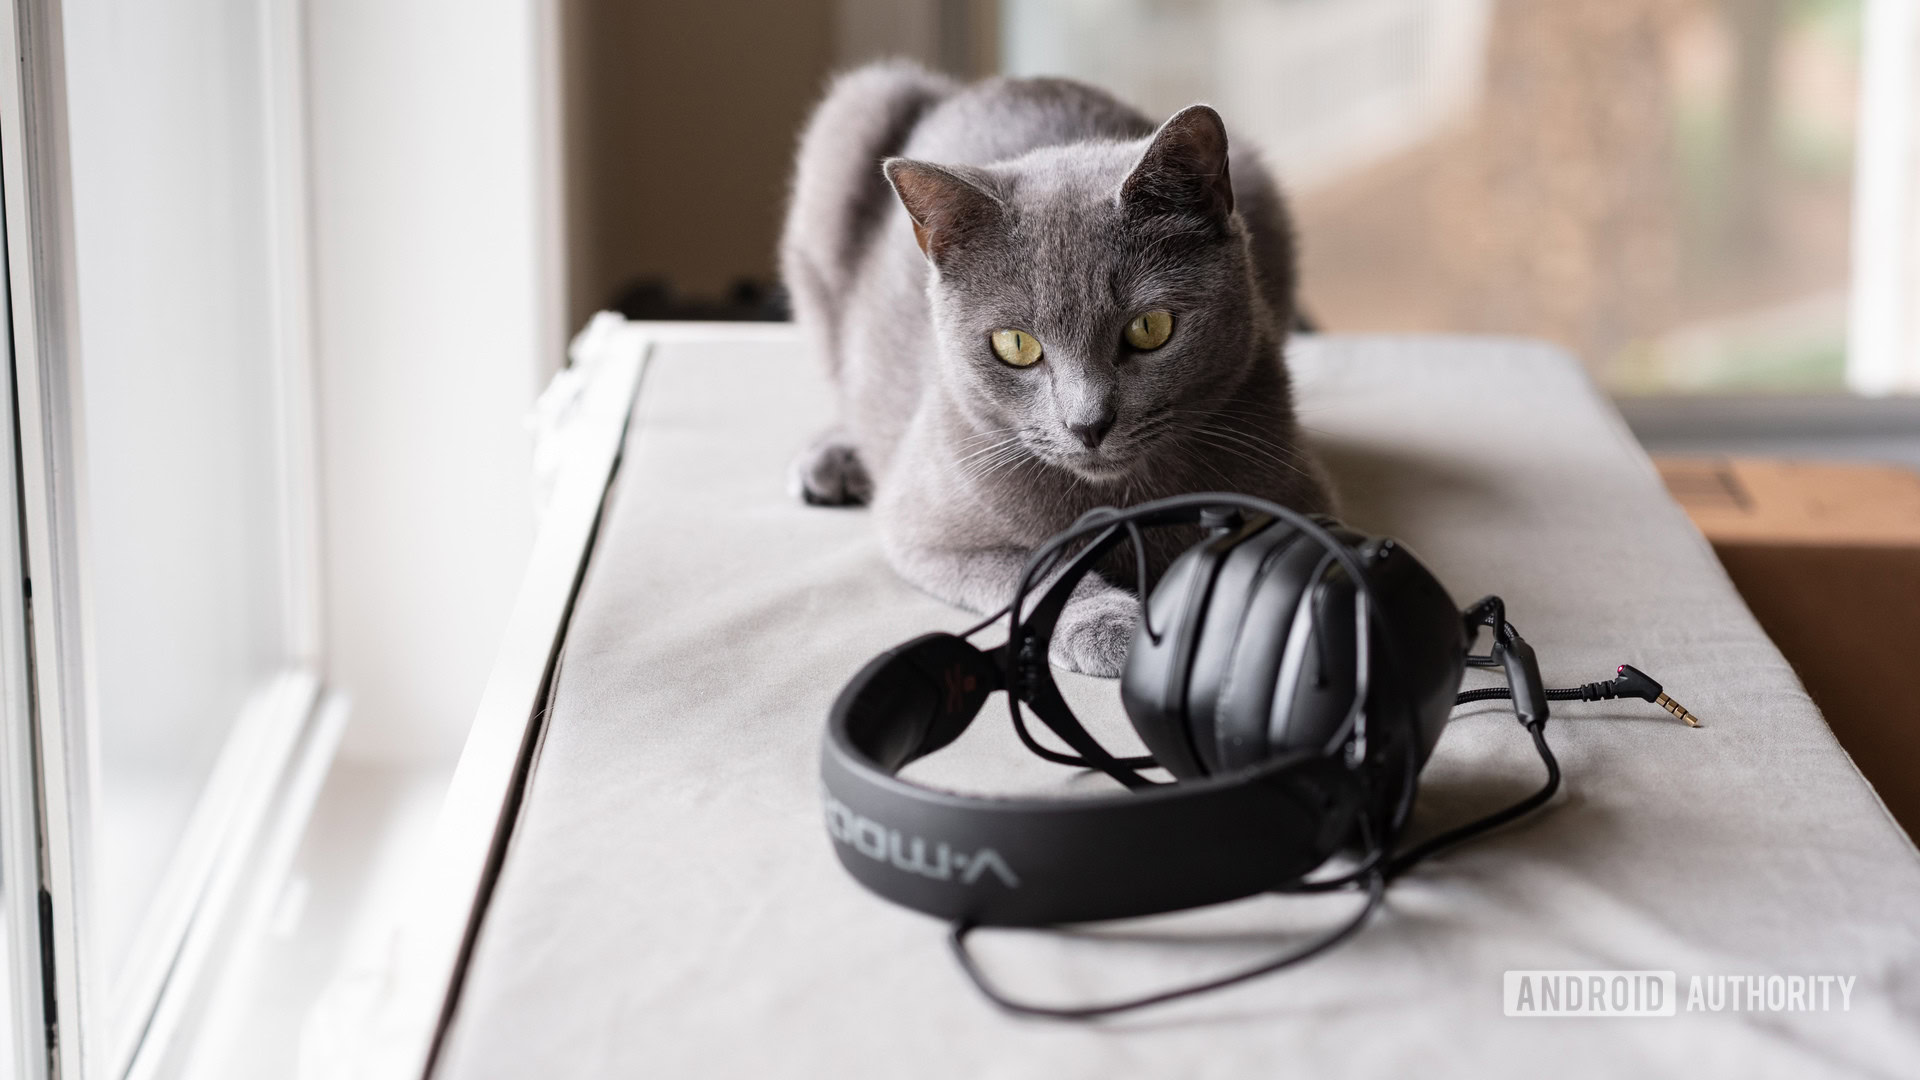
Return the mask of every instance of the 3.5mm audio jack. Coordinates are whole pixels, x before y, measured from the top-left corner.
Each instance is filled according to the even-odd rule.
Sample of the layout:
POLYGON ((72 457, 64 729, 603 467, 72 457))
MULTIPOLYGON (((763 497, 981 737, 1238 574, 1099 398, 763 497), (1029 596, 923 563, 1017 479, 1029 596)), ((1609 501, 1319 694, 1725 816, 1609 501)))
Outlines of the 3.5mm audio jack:
MULTIPOLYGON (((1626 697, 1634 697, 1656 704, 1693 727, 1700 727, 1700 721, 1688 710, 1665 693, 1660 683, 1631 665, 1618 665, 1615 679, 1604 683, 1588 683, 1579 688, 1578 699, 1589 701, 1626 697)), ((1550 700, 1557 693, 1549 689, 1548 694, 1550 700)))
POLYGON ((1655 703, 1665 708, 1671 713, 1693 727, 1701 727, 1700 721, 1688 710, 1663 692, 1657 696, 1655 703))
MULTIPOLYGON (((1550 688, 1545 691, 1547 700, 1570 700, 1595 701, 1632 697, 1656 704, 1692 727, 1701 727, 1700 719, 1665 693, 1661 684, 1631 665, 1618 665, 1614 680, 1588 683, 1575 688, 1550 688)), ((1505 699, 1512 695, 1509 687, 1493 687, 1462 692, 1456 697, 1456 705, 1477 701, 1505 699)))

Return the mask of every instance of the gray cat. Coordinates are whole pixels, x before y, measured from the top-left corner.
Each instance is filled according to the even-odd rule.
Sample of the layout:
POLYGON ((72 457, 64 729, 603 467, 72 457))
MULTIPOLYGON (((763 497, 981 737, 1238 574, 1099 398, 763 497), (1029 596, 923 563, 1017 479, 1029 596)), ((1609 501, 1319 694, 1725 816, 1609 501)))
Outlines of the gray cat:
MULTIPOLYGON (((1271 179, 1243 149, 1231 153, 1222 120, 1208 106, 1190 106, 1159 127, 1101 90, 1061 79, 993 79, 967 87, 904 63, 863 67, 836 80, 802 137, 780 259, 797 320, 837 387, 840 419, 794 465, 797 492, 812 504, 873 504, 885 553, 902 577, 939 598, 982 613, 1005 604, 1031 550, 1089 508, 1209 489, 1259 494, 1311 513, 1331 507, 1321 469, 1300 444, 1282 352, 1294 309, 1293 251, 1287 213, 1271 179)), ((1052 661, 1079 672, 1115 676, 1124 662, 1140 607, 1132 593, 1096 573, 1082 583, 1057 626, 1052 661)), ((1156 574, 1178 547, 1163 541, 1151 554, 1156 574)))

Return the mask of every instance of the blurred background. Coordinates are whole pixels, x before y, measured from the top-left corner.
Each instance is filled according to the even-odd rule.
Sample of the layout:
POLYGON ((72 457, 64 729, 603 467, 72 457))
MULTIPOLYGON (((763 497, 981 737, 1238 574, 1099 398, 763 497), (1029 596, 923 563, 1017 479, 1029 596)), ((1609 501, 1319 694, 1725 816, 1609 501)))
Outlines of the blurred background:
POLYGON ((635 313, 778 314, 772 258, 793 133, 831 70, 896 54, 963 76, 1063 74, 1103 85, 1157 118, 1197 100, 1219 106, 1237 137, 1257 142, 1292 198, 1301 236, 1304 301, 1326 330, 1504 332, 1547 338, 1573 349, 1604 384, 1619 391, 1836 390, 1845 386, 1853 197, 1863 44, 1863 0, 1613 0, 1599 4, 1434 0, 768 0, 705 5, 576 1, 565 4, 569 313, 574 323, 602 305, 635 313), (661 147, 672 146, 672 167, 658 168, 661 147))
MULTIPOLYGON (((179 961, 213 910, 223 853, 284 827, 283 880, 254 912, 260 945, 232 959, 196 1075, 291 1075, 288 1046, 327 1047, 384 969, 389 927, 480 701, 538 531, 529 411, 591 313, 609 308, 638 319, 784 319, 774 254, 797 131, 835 70, 901 56, 962 77, 1056 74, 1097 82, 1157 118, 1205 100, 1262 152, 1293 203, 1305 307, 1325 332, 1462 332, 1544 337, 1577 355, 1652 453, 1920 464, 1920 2, 1905 0, 6 0, 19 47, 1 100, 22 519, 16 530, 35 592, 34 708, 66 741, 48 757, 69 788, 76 868, 52 902, 82 948, 95 1009, 89 1050, 114 1077, 166 1031, 158 1001, 194 974, 179 961)), ((1918 627, 1887 628, 1888 570, 1806 569, 1804 547, 1722 559, 1801 590, 1777 612, 1764 587, 1737 583, 1841 728, 1846 679, 1823 690, 1804 656, 1876 646, 1902 678, 1918 627), (1866 647, 1841 646, 1833 615, 1876 633, 1866 647)), ((0 898, 17 958, 36 952, 32 804, 18 782, 0 792, 0 898)), ((1912 472, 1774 473, 1802 504, 1920 507, 1912 472)), ((1743 474, 1713 466, 1667 473, 1676 496, 1750 509, 1743 474)), ((1920 585, 1920 509, 1873 542, 1920 585)), ((1920 760, 1920 751, 1841 732, 1860 761, 1920 760)), ((28 1017, 37 984, 0 982, 0 1015, 28 1017)), ((20 1024, 0 1023, 0 1076, 17 1055, 20 1024)), ((24 624, 27 597, 0 587, 0 616, 24 624)), ((1905 811, 1920 822, 1920 779, 1905 811)))

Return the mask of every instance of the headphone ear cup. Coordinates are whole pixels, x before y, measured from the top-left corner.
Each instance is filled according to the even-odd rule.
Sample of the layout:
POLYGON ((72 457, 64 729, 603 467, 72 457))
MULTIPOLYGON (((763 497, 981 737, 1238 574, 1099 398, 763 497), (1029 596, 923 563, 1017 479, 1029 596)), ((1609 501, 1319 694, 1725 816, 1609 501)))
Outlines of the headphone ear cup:
MULTIPOLYGON (((1213 757, 1222 771, 1257 766, 1280 752, 1321 749, 1287 736, 1296 726, 1285 703, 1313 655, 1317 628, 1312 600, 1316 585, 1331 559, 1319 545, 1297 531, 1283 527, 1283 534, 1267 547, 1233 611, 1234 621, 1221 628, 1213 670, 1205 675, 1217 683, 1207 730, 1213 739, 1213 757)), ((1218 597, 1215 604, 1228 604, 1227 597, 1218 597)), ((1196 670, 1196 684, 1203 675, 1196 670)))
POLYGON ((1158 763, 1179 779, 1205 776, 1207 771, 1196 755, 1186 721, 1186 673, 1209 586, 1218 560, 1217 542, 1209 540, 1194 545, 1174 560, 1146 600, 1121 677, 1121 701, 1136 732, 1158 763))
MULTIPOLYGON (((1148 598, 1121 679, 1121 697, 1136 732, 1159 763, 1178 778, 1189 779, 1260 765, 1277 755, 1299 752, 1325 753, 1352 710, 1358 662, 1354 584, 1320 545, 1282 522, 1258 518, 1238 529, 1206 538, 1177 557, 1148 598)), ((1394 678, 1399 665, 1412 661, 1413 684, 1422 687, 1420 759, 1438 738, 1459 681, 1464 635, 1451 600, 1423 566, 1391 541, 1376 543, 1330 522, 1335 536, 1364 555, 1378 604, 1397 613, 1393 628, 1408 620, 1420 628, 1382 653, 1379 626, 1374 629, 1374 678, 1394 678)))
POLYGON ((1289 527, 1262 516, 1233 530, 1211 536, 1195 544, 1174 561, 1148 600, 1122 675, 1122 699, 1136 731, 1158 761, 1177 777, 1188 778, 1214 774, 1234 766, 1222 762, 1214 726, 1218 700, 1248 600, 1253 596, 1263 568, 1276 548, 1294 544, 1302 538, 1289 527))
POLYGON ((1270 684, 1268 738, 1271 752, 1326 751, 1352 710, 1356 690, 1357 642, 1354 607, 1357 591, 1342 569, 1323 562, 1300 585, 1286 652, 1270 684))
POLYGON ((1197 755, 1210 773, 1220 773, 1263 762, 1267 759, 1266 704, 1272 683, 1270 671, 1249 670, 1248 660, 1272 651, 1272 667, 1285 640, 1284 612, 1274 605, 1272 581, 1276 568, 1312 555, 1317 546, 1286 523, 1264 520, 1261 528, 1226 553, 1213 580, 1188 676, 1186 725, 1197 755))

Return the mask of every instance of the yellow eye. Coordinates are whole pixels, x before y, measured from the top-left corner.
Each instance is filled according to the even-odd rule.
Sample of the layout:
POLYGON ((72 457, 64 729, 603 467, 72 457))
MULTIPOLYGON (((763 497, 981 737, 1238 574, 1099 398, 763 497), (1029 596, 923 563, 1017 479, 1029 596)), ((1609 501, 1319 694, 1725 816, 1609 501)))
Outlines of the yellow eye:
POLYGON ((1169 338, 1173 328, 1173 318, 1170 312, 1155 309, 1132 320, 1125 329, 1125 337, 1128 344, 1137 349, 1146 351, 1160 348, 1169 338))
POLYGON ((1042 359, 1042 346, 1030 333, 1015 329, 1001 329, 993 332, 990 339, 996 355, 1007 364, 1018 367, 1028 367, 1042 359))

